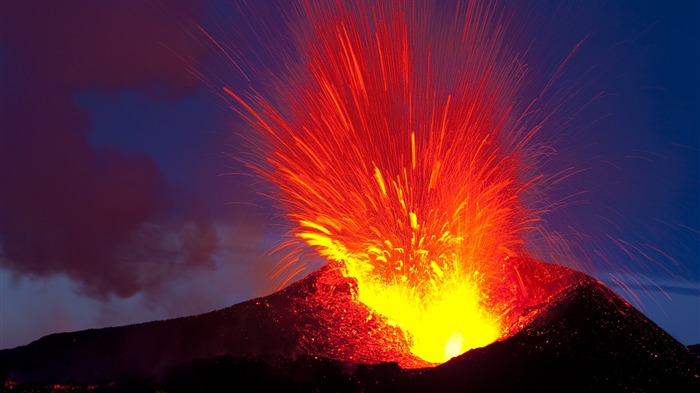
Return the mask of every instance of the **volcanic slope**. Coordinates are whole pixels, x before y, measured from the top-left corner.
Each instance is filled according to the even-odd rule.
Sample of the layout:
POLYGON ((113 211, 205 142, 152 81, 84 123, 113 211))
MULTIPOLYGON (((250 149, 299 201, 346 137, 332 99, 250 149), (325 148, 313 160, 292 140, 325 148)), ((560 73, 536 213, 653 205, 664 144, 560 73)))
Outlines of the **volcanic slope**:
POLYGON ((503 265, 503 282, 490 290, 494 295, 515 299, 503 317, 509 327, 501 340, 482 348, 473 350, 434 368, 410 354, 403 332, 353 299, 355 282, 342 276, 338 267, 332 263, 279 292, 207 314, 141 324, 50 335, 22 347, 0 351, 0 376, 7 391, 154 391, 228 391, 272 389, 288 391, 437 391, 550 390, 585 391, 601 389, 640 391, 697 391, 700 386, 700 361, 686 348, 601 283, 579 272, 531 260, 515 260, 503 265))

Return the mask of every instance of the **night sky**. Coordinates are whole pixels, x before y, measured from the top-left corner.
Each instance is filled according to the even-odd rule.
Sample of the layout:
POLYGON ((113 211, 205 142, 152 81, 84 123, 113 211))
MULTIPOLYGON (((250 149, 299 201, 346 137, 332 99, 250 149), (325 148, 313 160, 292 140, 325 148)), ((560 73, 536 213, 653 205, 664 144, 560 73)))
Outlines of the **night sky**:
MULTIPOLYGON (((270 186, 252 174, 243 162, 255 160, 246 125, 223 96, 222 87, 265 94, 266 72, 279 73, 285 67, 275 52, 294 53, 287 23, 294 20, 292 2, 163 2, 141 0, 113 2, 2 1, 0 12, 0 150, 0 348, 16 347, 51 333, 177 317, 210 311, 274 291, 277 284, 267 277, 277 258, 269 253, 281 240, 287 223, 268 197, 270 186)), ((575 267, 604 281, 684 344, 700 343, 700 9, 695 1, 502 2, 499 6, 509 16, 513 51, 522 53, 530 68, 527 89, 539 89, 558 73, 549 94, 561 96, 561 109, 540 136, 550 141, 556 152, 543 173, 553 173, 574 167, 577 173, 541 195, 562 205, 542 217, 541 230, 567 240, 556 244, 533 235, 529 251, 539 259, 575 267)), ((433 4, 447 9, 450 1, 433 4)))

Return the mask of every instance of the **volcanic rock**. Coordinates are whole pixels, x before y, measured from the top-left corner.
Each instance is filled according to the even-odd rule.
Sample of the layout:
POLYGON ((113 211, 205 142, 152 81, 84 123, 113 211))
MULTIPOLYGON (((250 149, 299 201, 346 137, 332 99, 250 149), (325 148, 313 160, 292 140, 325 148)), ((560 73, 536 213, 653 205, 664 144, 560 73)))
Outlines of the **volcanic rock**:
POLYGON ((685 347, 601 283, 579 272, 531 260, 515 260, 503 265, 502 280, 489 289, 494 297, 515 298, 510 309, 502 310, 508 325, 504 338, 485 347, 475 349, 435 367, 411 355, 402 331, 354 300, 354 281, 344 278, 336 265, 329 265, 277 293, 206 314, 149 323, 50 335, 22 347, 0 351, 0 376, 6 391, 102 391, 106 392, 273 391, 421 392, 426 391, 561 391, 700 391, 700 360, 685 347))

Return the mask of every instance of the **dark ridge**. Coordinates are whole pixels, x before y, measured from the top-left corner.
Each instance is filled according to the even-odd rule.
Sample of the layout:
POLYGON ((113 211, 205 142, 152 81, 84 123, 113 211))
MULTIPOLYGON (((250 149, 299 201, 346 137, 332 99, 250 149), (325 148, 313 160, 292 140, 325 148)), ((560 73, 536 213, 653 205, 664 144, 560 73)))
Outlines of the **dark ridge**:
POLYGON ((691 352, 700 357, 700 344, 694 344, 696 345, 692 345, 688 346, 688 348, 691 352))
MULTIPOLYGON (((0 375, 6 391, 65 392, 131 392, 328 391, 347 392, 504 391, 628 391, 643 392, 666 391, 700 391, 700 359, 689 350, 601 283, 578 273, 544 302, 524 308, 521 328, 506 338, 483 348, 475 349, 434 368, 403 369, 395 363, 363 364, 361 360, 347 361, 347 353, 354 354, 356 343, 370 340, 365 331, 347 332, 348 326, 358 326, 356 321, 342 322, 350 316, 320 315, 328 310, 328 301, 348 308, 353 283, 341 280, 327 267, 275 294, 202 315, 121 327, 51 335, 25 346, 0 352, 0 375), (310 330, 327 329, 323 334, 338 334, 346 341, 331 341, 313 346, 304 334, 310 330), (333 326, 321 324, 321 319, 333 321, 333 326)), ((364 319, 363 309, 357 308, 348 313, 364 319)), ((535 261, 524 264, 537 271, 535 261)), ((372 351, 384 351, 379 343, 372 351)))
POLYGON ((553 298, 525 328, 509 339, 467 353, 427 372, 420 380, 413 383, 418 389, 432 387, 437 390, 454 391, 454 386, 473 387, 478 391, 514 389, 522 391, 563 390, 572 391, 696 391, 700 386, 700 361, 691 354, 689 350, 605 286, 590 278, 571 286, 553 298))

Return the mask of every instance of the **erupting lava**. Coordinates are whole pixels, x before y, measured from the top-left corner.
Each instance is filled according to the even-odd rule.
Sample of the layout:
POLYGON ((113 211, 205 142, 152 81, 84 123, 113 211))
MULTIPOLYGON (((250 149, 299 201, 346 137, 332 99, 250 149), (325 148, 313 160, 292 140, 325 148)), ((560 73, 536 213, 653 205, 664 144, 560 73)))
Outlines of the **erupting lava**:
MULTIPOLYGON (((266 161, 255 168, 278 187, 277 199, 296 226, 292 232, 321 255, 341 264, 344 276, 357 280, 355 298, 402 330, 413 354, 430 363, 441 363, 472 348, 484 346, 506 335, 505 314, 514 306, 491 293, 510 258, 523 254, 521 235, 536 219, 535 214, 522 206, 522 195, 536 179, 528 178, 529 142, 536 129, 525 124, 526 106, 517 97, 523 69, 503 41, 503 28, 492 7, 473 2, 442 13, 431 12, 427 2, 401 3, 403 10, 388 4, 302 4, 299 11, 304 22, 296 32, 301 60, 297 66, 289 65, 290 76, 278 83, 275 101, 254 97, 243 98, 225 87, 225 91, 246 109, 245 116, 264 138, 266 161)), ((290 257, 279 272, 294 272, 300 267, 290 257)))

